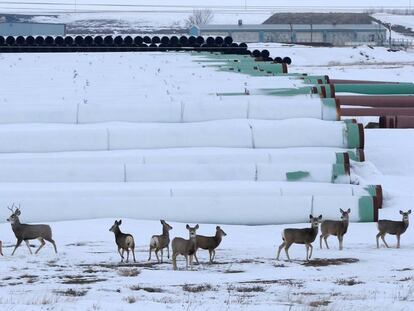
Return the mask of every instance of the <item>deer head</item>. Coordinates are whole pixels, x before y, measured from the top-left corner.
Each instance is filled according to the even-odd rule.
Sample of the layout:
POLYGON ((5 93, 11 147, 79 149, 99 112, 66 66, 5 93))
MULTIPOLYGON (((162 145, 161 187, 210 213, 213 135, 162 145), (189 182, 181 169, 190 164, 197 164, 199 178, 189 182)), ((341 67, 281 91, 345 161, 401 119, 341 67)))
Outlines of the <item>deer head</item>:
POLYGON ((119 230, 119 226, 122 224, 122 220, 117 221, 116 219, 114 223, 115 224, 113 224, 109 230, 109 231, 114 232, 115 232, 119 230))
POLYGON ((11 209, 8 205, 7 207, 12 213, 8 219, 7 218, 8 223, 9 221, 12 225, 19 222, 19 217, 21 214, 20 207, 20 203, 18 207, 15 206, 13 202, 11 209))

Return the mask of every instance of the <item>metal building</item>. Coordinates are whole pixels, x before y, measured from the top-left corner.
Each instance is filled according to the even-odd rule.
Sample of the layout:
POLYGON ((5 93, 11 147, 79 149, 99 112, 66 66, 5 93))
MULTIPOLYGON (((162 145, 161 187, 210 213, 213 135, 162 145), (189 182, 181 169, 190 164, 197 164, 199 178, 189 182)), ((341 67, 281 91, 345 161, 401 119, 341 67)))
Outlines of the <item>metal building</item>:
POLYGON ((0 22, 0 36, 34 36, 41 35, 62 36, 66 35, 66 24, 38 23, 30 23, 8 22, 0 22))
POLYGON ((337 46, 366 43, 371 44, 381 44, 386 40, 387 30, 384 26, 374 22, 370 16, 365 14, 345 13, 278 13, 271 17, 262 24, 252 25, 244 25, 241 20, 235 25, 213 25, 193 26, 190 30, 190 35, 217 36, 232 36, 235 41, 240 42, 272 42, 295 43, 320 44, 325 44, 337 46))

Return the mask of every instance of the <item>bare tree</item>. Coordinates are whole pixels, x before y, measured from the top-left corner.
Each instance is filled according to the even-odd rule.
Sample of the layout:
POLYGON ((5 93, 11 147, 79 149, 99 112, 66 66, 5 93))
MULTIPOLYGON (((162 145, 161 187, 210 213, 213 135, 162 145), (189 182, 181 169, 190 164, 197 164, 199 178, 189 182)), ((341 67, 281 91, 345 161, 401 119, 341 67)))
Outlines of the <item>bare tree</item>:
POLYGON ((212 20, 214 16, 213 11, 209 9, 204 9, 202 10, 194 10, 192 14, 193 15, 188 16, 188 17, 185 22, 186 22, 186 26, 189 27, 196 25, 197 26, 209 24, 212 20))

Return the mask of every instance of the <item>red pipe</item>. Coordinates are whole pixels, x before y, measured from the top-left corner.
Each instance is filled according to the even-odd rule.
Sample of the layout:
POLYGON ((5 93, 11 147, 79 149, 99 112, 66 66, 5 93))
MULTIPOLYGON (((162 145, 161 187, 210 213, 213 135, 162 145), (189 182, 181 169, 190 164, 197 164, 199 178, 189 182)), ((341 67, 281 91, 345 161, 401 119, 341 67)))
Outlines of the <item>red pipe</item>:
POLYGON ((360 106, 381 107, 394 107, 394 108, 398 107, 405 108, 414 107, 414 96, 337 96, 337 101, 338 99, 340 105, 351 106, 360 106))
POLYGON ((412 108, 345 108, 341 107, 340 111, 340 115, 343 116, 414 116, 414 107, 412 108))

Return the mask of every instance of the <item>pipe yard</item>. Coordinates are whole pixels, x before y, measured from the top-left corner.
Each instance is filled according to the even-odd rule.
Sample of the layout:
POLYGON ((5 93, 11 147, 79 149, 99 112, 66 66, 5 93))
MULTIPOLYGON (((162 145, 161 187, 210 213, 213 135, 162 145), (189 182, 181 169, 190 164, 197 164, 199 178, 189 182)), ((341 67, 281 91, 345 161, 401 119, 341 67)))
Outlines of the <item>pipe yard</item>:
MULTIPOLYGON (((411 209, 414 165, 411 154, 414 123, 414 81, 398 81, 398 75, 388 81, 386 73, 366 79, 358 75, 336 76, 331 63, 305 73, 294 64, 301 54, 290 53, 292 47, 256 48, 228 37, 161 36, 0 36, 0 239, 5 257, 0 257, 0 306, 15 307, 19 310, 51 308, 97 310, 144 308, 202 310, 335 310, 378 309, 395 306, 408 311, 412 304, 412 256, 414 241, 411 226, 401 238, 401 249, 375 249, 376 222, 385 218, 407 221, 411 209), (196 254, 200 260, 193 272, 172 271, 171 256, 163 262, 147 260, 148 250, 157 249, 170 237, 199 234, 220 236, 214 260, 200 248, 196 254), (274 261, 278 246, 294 240, 289 234, 302 227, 311 230, 324 220, 337 220, 345 216, 349 226, 343 249, 339 234, 328 241, 332 249, 322 248, 322 237, 316 236, 313 259, 304 261, 305 246, 292 246, 289 253, 294 262, 274 261), (45 236, 57 244, 58 254, 49 243, 32 260, 25 246, 10 255, 19 237, 4 220, 21 226, 19 217, 26 223, 47 223, 53 229, 45 236), (136 263, 118 263, 124 251, 132 249, 136 263), (125 228, 124 244, 118 240, 125 228), (162 229, 163 235, 152 236, 162 229)), ((390 231, 386 222, 381 227, 380 234, 390 231)), ((386 240, 393 248, 396 241, 388 235, 386 240)), ((178 256, 178 270, 183 270, 184 264, 178 256)), ((185 253, 182 238, 178 248, 185 253)))

